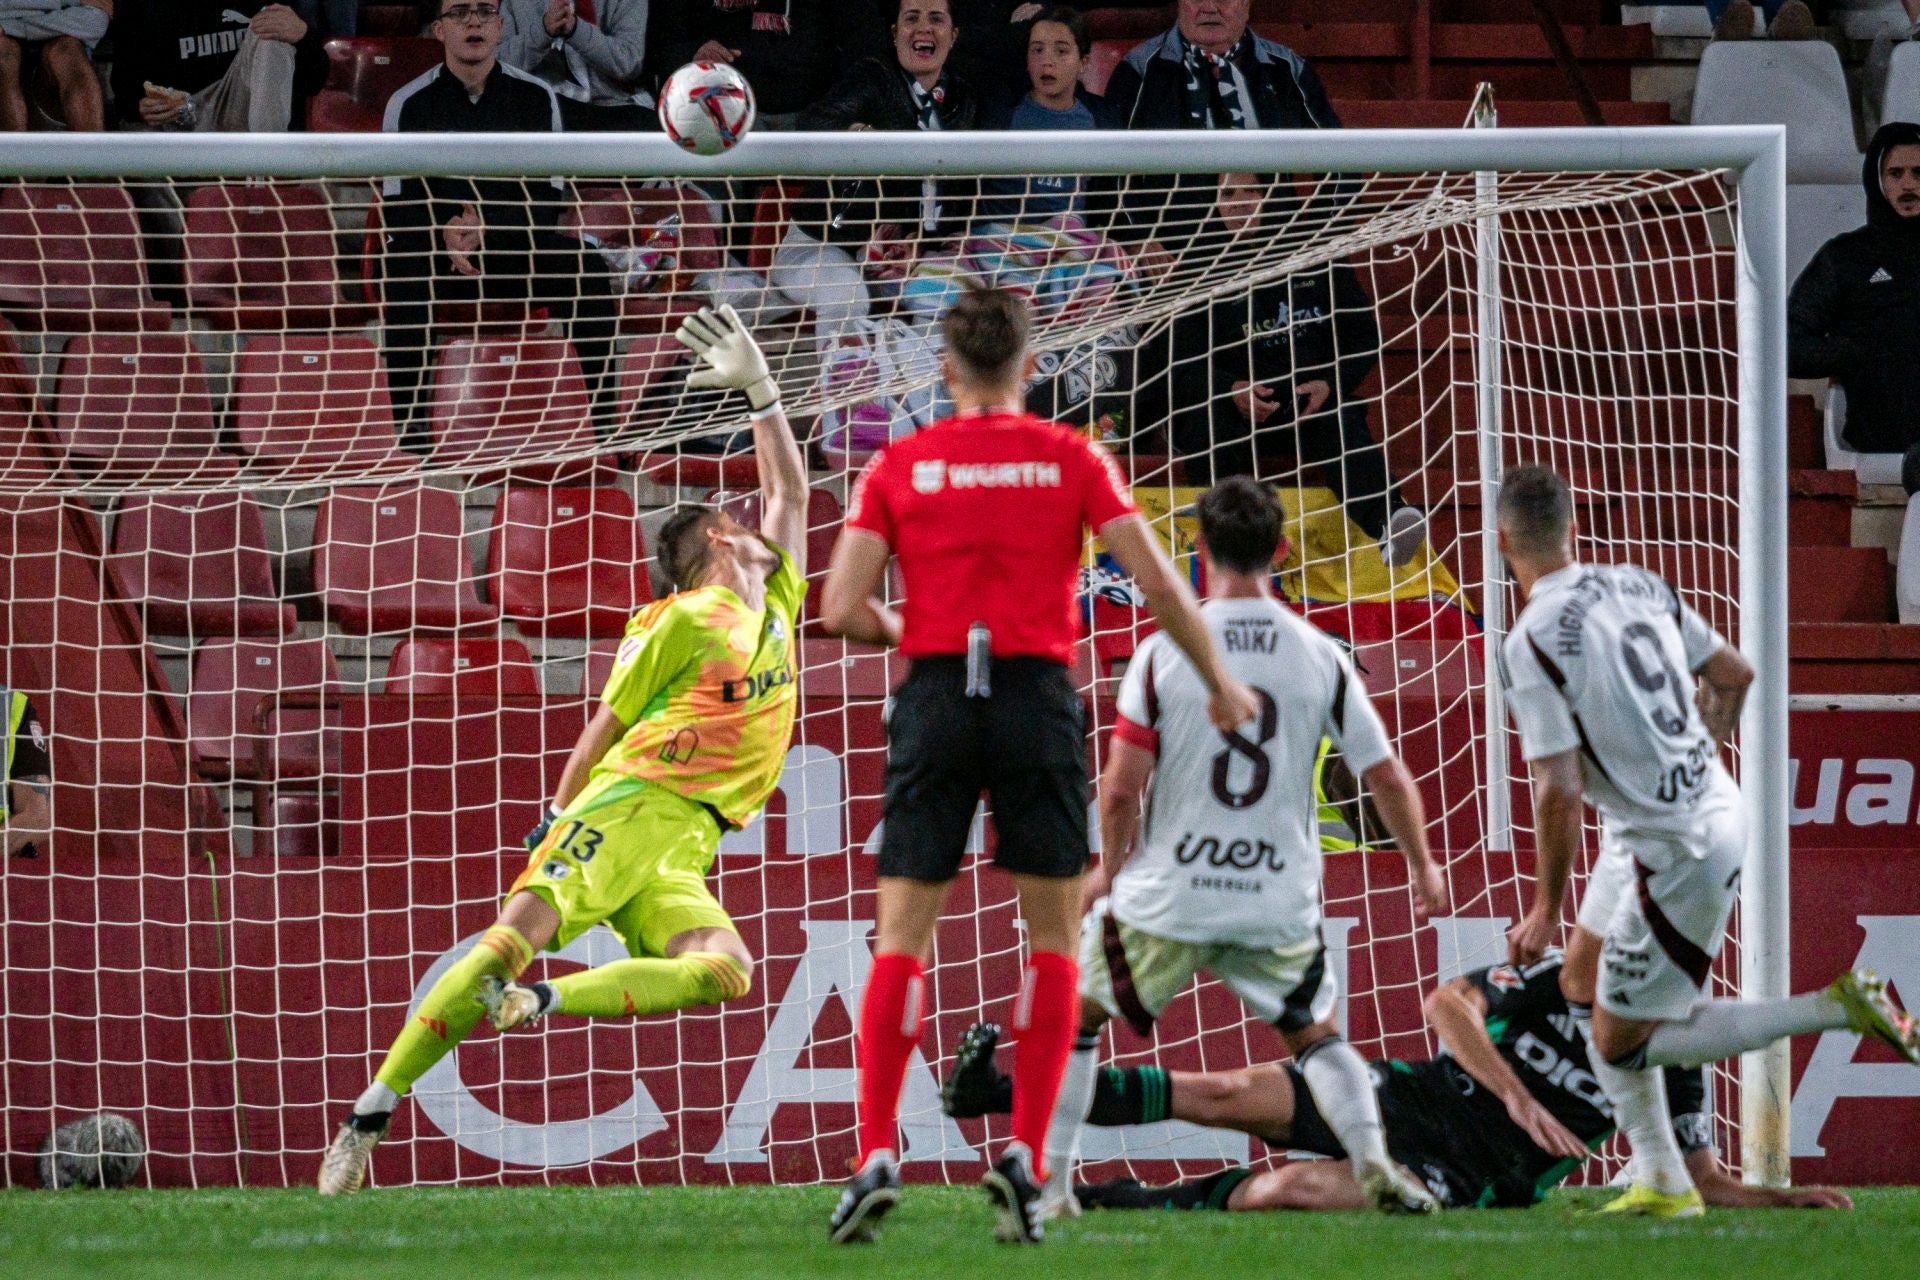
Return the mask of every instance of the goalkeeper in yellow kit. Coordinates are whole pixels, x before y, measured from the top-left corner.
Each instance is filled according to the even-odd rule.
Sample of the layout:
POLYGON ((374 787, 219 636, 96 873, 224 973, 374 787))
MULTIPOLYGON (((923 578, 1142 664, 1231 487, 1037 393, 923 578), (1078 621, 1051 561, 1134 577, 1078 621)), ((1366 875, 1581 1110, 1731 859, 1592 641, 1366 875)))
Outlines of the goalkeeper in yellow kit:
POLYGON ((503 1031, 553 1012, 589 1016, 642 1015, 736 999, 749 989, 752 959, 730 919, 704 882, 723 832, 748 823, 774 791, 797 711, 797 623, 805 590, 807 475, 764 357, 731 308, 690 317, 676 336, 702 359, 689 385, 740 390, 748 400, 763 499, 762 537, 713 507, 681 507, 662 527, 656 546, 674 591, 630 620, 599 707, 570 755, 550 810, 527 840, 532 858, 511 888, 496 924, 427 992, 324 1156, 318 1184, 323 1195, 355 1192, 402 1096, 486 1014, 503 1031), (558 949, 601 922, 623 938, 630 958, 544 982, 517 982, 538 949, 558 949))

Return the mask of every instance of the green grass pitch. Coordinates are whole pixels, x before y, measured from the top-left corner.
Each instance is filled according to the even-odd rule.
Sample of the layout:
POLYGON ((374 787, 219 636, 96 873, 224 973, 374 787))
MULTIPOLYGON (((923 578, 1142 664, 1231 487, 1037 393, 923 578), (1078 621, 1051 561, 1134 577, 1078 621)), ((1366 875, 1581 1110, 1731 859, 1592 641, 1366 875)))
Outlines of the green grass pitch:
POLYGON ((830 1188, 465 1188, 377 1190, 330 1202, 304 1190, 0 1193, 0 1275, 26 1280, 215 1280, 219 1277, 462 1280, 578 1277, 683 1280, 705 1277, 885 1276, 897 1280, 997 1280, 1001 1277, 1228 1280, 1278 1276, 1336 1280, 1538 1277, 1542 1280, 1674 1280, 1681 1277, 1747 1280, 1912 1276, 1920 1255, 1920 1188, 1859 1191, 1854 1212, 1716 1210, 1693 1222, 1620 1222, 1581 1215, 1607 1194, 1563 1192, 1535 1210, 1457 1212, 1424 1221, 1355 1214, 1100 1213, 1054 1228, 1043 1247, 1018 1249, 991 1242, 992 1212, 974 1188, 911 1187, 874 1246, 838 1248, 826 1244, 824 1224, 835 1194, 830 1188))

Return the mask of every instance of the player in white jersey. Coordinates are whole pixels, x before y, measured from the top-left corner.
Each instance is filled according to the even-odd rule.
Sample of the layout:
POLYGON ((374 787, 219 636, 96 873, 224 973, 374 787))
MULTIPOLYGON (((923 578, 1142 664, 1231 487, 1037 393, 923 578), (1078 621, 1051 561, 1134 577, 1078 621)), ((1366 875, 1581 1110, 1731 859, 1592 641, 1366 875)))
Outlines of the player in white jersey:
POLYGON ((1607 1210, 1654 1216, 1693 1216, 1705 1210, 1672 1135, 1660 1067, 1705 1065, 1798 1034, 1845 1029, 1877 1036, 1920 1065, 1920 1033, 1870 972, 1844 973, 1825 990, 1772 1001, 1703 1001, 1703 987, 1724 935, 1746 854, 1747 828, 1739 790, 1720 759, 1754 675, 1752 666, 1658 576, 1632 565, 1588 566, 1574 560, 1571 489, 1550 469, 1526 465, 1505 476, 1498 500, 1499 543, 1526 603, 1500 652, 1507 700, 1531 774, 1536 830, 1536 888, 1528 913, 1509 933, 1511 959, 1527 966, 1556 942, 1568 875, 1581 840, 1584 797, 1601 819, 1600 852, 1585 892, 1562 980, 1564 993, 1591 1038, 1593 1067, 1633 1148, 1633 1185, 1607 1210))
POLYGON ((1100 798, 1105 867, 1090 877, 1089 899, 1111 886, 1084 921, 1080 962, 1081 1024, 1047 1137, 1048 1184, 1042 1212, 1073 1213, 1072 1164, 1095 1086, 1097 1033, 1110 1017, 1124 1017, 1139 1033, 1203 970, 1221 981, 1252 1015, 1277 1027, 1351 1161, 1350 1171, 1369 1203, 1391 1212, 1432 1212, 1438 1205, 1424 1187, 1390 1160, 1366 1062, 1337 1033, 1333 1017, 1338 992, 1321 941, 1317 767, 1328 746, 1339 750, 1408 862, 1417 916, 1445 911, 1445 883, 1427 850, 1422 800, 1341 647, 1272 598, 1269 576, 1281 540, 1282 510, 1271 491, 1244 477, 1216 484, 1197 503, 1210 597, 1201 612, 1229 671, 1252 689, 1262 708, 1258 719, 1224 735, 1208 720, 1206 688, 1188 661, 1161 634, 1149 638, 1135 654, 1118 698, 1119 715, 1100 798))

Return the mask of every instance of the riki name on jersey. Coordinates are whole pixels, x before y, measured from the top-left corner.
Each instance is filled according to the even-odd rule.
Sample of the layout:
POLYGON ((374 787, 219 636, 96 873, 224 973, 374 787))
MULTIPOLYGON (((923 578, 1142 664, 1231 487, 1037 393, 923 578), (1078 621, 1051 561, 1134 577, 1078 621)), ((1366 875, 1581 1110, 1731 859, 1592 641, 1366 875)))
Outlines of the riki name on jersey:
POLYGON ((1242 618, 1227 620, 1220 635, 1229 654, 1243 653, 1270 654, 1276 652, 1278 631, 1273 620, 1269 618, 1242 618))

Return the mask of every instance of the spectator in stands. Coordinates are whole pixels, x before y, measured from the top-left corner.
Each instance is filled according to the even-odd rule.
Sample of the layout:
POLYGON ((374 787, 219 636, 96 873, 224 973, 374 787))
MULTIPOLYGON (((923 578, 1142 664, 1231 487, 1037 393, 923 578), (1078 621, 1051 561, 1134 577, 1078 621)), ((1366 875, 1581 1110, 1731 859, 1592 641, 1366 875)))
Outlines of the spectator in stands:
MULTIPOLYGON (((383 329, 391 389, 408 448, 425 448, 422 385, 429 360, 436 306, 505 303, 545 307, 550 317, 566 325, 595 404, 596 420, 607 424, 613 400, 612 353, 618 320, 604 261, 587 246, 555 230, 568 194, 563 180, 387 179, 382 212, 386 236, 383 329)), ((461 133, 560 132, 563 123, 556 95, 544 81, 498 60, 504 22, 498 0, 439 0, 432 32, 443 43, 445 61, 396 91, 386 106, 385 131, 461 133)))
POLYGON ((885 25, 873 0, 664 0, 655 0, 652 69, 659 80, 691 61, 729 63, 742 73, 755 90, 758 128, 786 131, 796 128, 800 112, 818 102, 845 67, 864 58, 886 56, 885 25))
MULTIPOLYGON (((1027 23, 1026 58, 1028 90, 1013 106, 992 110, 985 119, 989 129, 1072 131, 1114 127, 1105 99, 1086 90, 1079 82, 1092 43, 1086 19, 1078 10, 1062 4, 1043 9, 1027 23)), ((980 215, 986 221, 1025 222, 1085 214, 1084 182, 1078 175, 990 179, 984 184, 980 215)))
MULTIPOLYGON (((1358 388, 1379 363, 1381 338, 1372 302, 1351 267, 1335 262, 1256 287, 1176 320, 1172 340, 1172 444, 1184 462, 1187 484, 1206 485, 1238 473, 1269 481, 1280 478, 1290 453, 1340 499, 1351 521, 1381 545, 1382 558, 1390 568, 1411 561, 1426 536, 1421 512, 1398 502, 1389 482, 1384 448, 1373 439, 1358 388)), ((1269 186, 1250 174, 1228 174, 1221 182, 1215 218, 1222 249, 1260 234, 1262 209, 1269 186)))
POLYGON ((1868 224, 1827 241, 1803 270, 1788 296, 1789 376, 1800 378, 1830 378, 1846 390, 1847 412, 1842 436, 1849 447, 1860 452, 1908 452, 1910 463, 1920 467, 1920 307, 1920 124, 1890 121, 1874 133, 1863 163, 1863 179, 1868 201, 1868 224))
MULTIPOLYGON (((1816 39, 1818 23, 1824 15, 1825 4, 1812 5, 1806 0, 1762 0, 1761 8, 1766 17, 1768 37, 1777 40, 1795 41, 1816 39)), ((1751 39, 1756 33, 1756 7, 1752 0, 1704 0, 1705 6, 1714 23, 1713 39, 1751 39)))
MULTIPOLYGON (((1298 53, 1253 33, 1248 26, 1250 0, 1179 0, 1175 27, 1133 48, 1114 72, 1106 88, 1107 105, 1124 127, 1135 129, 1213 129, 1336 128, 1341 124, 1316 74, 1298 53)), ((1189 235, 1214 202, 1214 190, 1206 178, 1129 178, 1120 205, 1123 216, 1114 233, 1123 240, 1143 242, 1137 256, 1138 268, 1147 279, 1161 278, 1174 262, 1166 244, 1169 225, 1189 235)), ((1169 246, 1178 254, 1189 246, 1184 241, 1169 246)))
POLYGON ((321 33, 285 4, 246 0, 176 0, 172 3, 124 4, 113 22, 115 104, 126 125, 157 129, 238 132, 279 132, 304 115, 303 102, 323 86, 328 69, 321 33))
MULTIPOLYGON (((793 304, 813 310, 825 338, 870 315, 872 298, 858 255, 862 255, 876 278, 898 280, 923 245, 957 235, 971 209, 959 191, 939 180, 840 181, 812 184, 773 260, 769 283, 793 304)), ((899 0, 892 27, 893 55, 863 59, 847 70, 824 99, 802 113, 800 126, 809 130, 952 131, 977 127, 979 104, 970 84, 945 68, 958 33, 947 0, 899 0)))
POLYGON ((57 100, 59 118, 72 131, 102 131, 105 126, 102 89, 89 54, 107 30, 113 9, 112 0, 0 0, 0 131, 23 131, 29 128, 29 94, 39 89, 38 101, 57 100))
POLYGON ((6 856, 34 856, 37 848, 51 834, 50 785, 51 766, 46 736, 26 693, 0 688, 0 714, 6 715, 4 746, 0 763, 0 826, 4 827, 6 856))
POLYGON ((558 99, 565 129, 576 132, 657 130, 658 122, 654 99, 642 82, 649 13, 649 0, 502 0, 504 32, 500 56, 505 63, 531 72, 552 86, 558 99))

